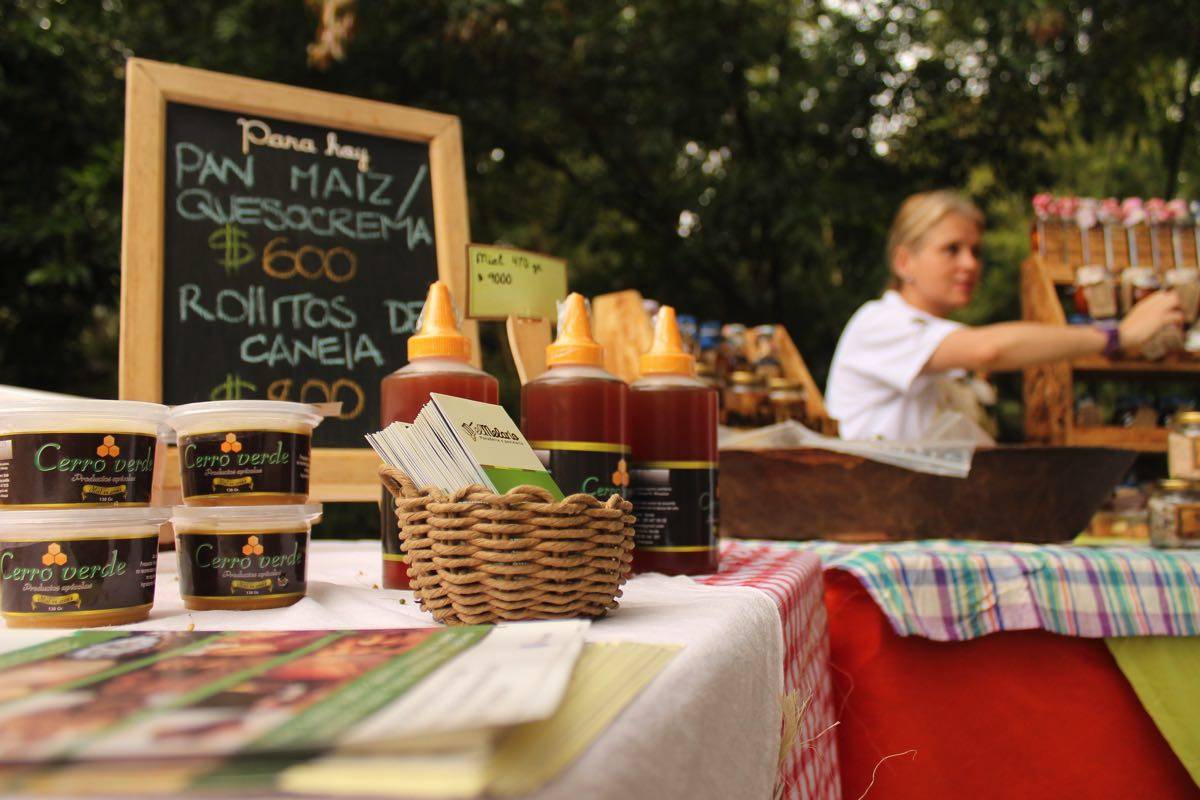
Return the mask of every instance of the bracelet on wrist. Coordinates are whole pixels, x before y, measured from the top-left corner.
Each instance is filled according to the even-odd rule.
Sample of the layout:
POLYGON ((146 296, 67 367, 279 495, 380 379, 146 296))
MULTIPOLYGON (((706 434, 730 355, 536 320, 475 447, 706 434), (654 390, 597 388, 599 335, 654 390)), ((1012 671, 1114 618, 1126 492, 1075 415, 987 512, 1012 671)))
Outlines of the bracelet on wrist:
POLYGON ((1121 344, 1119 328, 1115 325, 1095 325, 1095 329, 1105 335, 1105 343, 1102 352, 1103 356, 1110 359, 1115 359, 1120 355, 1121 349, 1121 344))

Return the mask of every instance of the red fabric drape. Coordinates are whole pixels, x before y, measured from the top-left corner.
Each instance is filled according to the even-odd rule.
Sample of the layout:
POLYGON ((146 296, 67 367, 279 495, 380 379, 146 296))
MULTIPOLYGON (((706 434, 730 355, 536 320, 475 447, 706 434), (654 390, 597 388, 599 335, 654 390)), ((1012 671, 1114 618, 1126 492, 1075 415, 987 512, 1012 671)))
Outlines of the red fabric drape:
POLYGON ((855 800, 865 791, 877 762, 886 755, 914 749, 917 755, 891 759, 879 767, 869 800, 949 798, 1047 800, 1110 798, 1145 800, 1200 798, 1200 791, 1170 749, 1119 670, 1102 640, 1065 637, 1043 631, 1004 632, 964 642, 945 643, 895 635, 885 617, 855 577, 838 570, 825 572, 825 600, 828 613, 839 754, 844 800, 855 800))

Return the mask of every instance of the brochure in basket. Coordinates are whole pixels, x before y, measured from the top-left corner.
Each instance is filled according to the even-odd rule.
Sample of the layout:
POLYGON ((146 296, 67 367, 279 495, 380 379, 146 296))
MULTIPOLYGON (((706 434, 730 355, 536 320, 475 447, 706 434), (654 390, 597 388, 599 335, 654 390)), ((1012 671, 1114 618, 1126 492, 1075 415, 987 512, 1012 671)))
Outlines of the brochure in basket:
POLYGON ((564 496, 503 406, 434 393, 412 424, 394 423, 379 433, 366 435, 368 442, 386 462, 402 470, 420 487, 433 486, 450 493, 473 484, 481 484, 499 494, 517 486, 531 485, 547 489, 557 501, 564 496))

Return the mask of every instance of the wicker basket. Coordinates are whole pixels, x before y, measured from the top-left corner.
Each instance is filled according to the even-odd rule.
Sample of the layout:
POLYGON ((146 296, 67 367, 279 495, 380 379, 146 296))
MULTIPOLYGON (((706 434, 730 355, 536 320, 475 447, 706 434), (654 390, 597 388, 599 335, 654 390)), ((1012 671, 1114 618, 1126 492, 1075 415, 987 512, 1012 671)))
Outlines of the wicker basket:
POLYGON ((500 496, 477 485, 447 495, 436 489, 418 490, 403 472, 387 465, 378 471, 382 482, 395 498, 402 553, 418 603, 439 621, 448 625, 491 623, 499 621, 603 616, 609 608, 616 608, 621 586, 628 577, 634 549, 631 504, 615 495, 603 503, 590 495, 576 494, 556 503, 545 489, 522 485, 500 496))

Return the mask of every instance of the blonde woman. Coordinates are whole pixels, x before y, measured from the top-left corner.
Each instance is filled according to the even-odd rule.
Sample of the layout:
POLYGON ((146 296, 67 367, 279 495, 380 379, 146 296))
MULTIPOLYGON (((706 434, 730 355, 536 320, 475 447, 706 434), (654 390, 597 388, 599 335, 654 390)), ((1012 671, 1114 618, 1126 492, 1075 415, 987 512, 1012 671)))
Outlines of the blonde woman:
POLYGON ((853 315, 842 333, 833 358, 826 391, 829 411, 839 422, 842 437, 849 439, 917 440, 926 435, 939 416, 939 398, 946 398, 945 380, 967 373, 1016 370, 1037 364, 1140 347, 1164 326, 1183 324, 1178 297, 1171 291, 1154 293, 1133 307, 1118 326, 1057 326, 1028 322, 1007 322, 973 328, 948 319, 950 314, 969 305, 981 275, 980 242, 985 219, 974 203, 951 191, 934 191, 910 196, 902 205, 892 225, 887 242, 887 254, 892 273, 890 287, 880 299, 867 302, 853 315))

